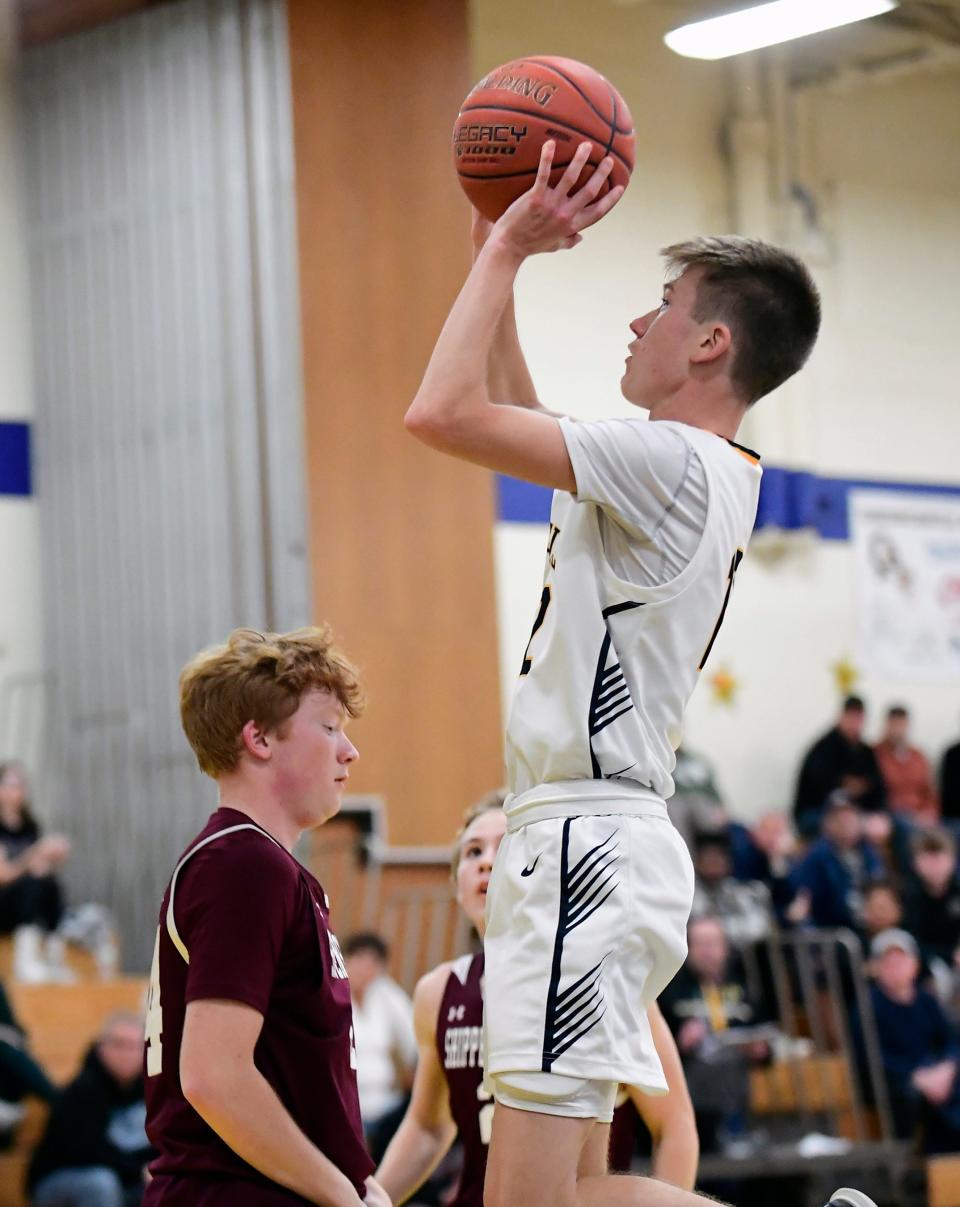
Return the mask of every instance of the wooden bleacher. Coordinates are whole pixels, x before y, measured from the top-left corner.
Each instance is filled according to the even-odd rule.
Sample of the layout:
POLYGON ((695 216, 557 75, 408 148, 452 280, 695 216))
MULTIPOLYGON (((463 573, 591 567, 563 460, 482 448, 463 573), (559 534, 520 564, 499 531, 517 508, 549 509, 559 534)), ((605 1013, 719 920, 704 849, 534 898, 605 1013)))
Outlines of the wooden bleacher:
MULTIPOLYGON (((63 1084, 71 1079, 78 1070, 85 1052, 110 1014, 119 1010, 142 1012, 147 983, 142 977, 118 977, 107 981, 84 979, 69 985, 26 985, 7 980, 7 991, 16 1016, 28 1033, 31 1051, 56 1083, 63 1084)), ((23 1186, 29 1156, 41 1133, 45 1119, 45 1107, 35 1100, 28 1100, 26 1118, 18 1130, 15 1148, 0 1154, 0 1207, 26 1207, 23 1186)), ((72 963, 76 971, 84 973, 83 963, 78 970, 75 956, 72 963)))

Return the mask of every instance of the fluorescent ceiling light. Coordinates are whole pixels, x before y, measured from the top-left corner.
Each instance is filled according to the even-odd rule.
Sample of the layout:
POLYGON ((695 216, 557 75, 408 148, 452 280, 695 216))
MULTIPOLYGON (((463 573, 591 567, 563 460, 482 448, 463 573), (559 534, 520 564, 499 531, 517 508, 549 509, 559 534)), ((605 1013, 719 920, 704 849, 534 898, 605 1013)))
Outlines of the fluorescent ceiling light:
POLYGON ((872 17, 897 7, 897 0, 774 0, 772 2, 679 27, 664 36, 665 44, 677 53, 689 57, 714 60, 761 48, 872 17))

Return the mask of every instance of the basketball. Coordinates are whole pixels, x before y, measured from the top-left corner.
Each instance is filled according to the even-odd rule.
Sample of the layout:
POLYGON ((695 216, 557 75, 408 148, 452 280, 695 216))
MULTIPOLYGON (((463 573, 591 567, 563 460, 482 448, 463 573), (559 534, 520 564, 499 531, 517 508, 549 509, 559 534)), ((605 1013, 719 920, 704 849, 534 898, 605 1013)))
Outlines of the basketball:
POLYGON ((606 78, 587 65, 572 59, 550 56, 516 59, 494 70, 478 82, 465 99, 456 120, 453 135, 453 154, 459 181, 471 203, 488 219, 495 221, 513 201, 534 184, 543 144, 552 139, 557 145, 549 184, 556 185, 580 143, 589 140, 595 145, 576 185, 582 187, 605 156, 612 156, 615 165, 599 196, 618 185, 627 186, 634 165, 635 143, 632 116, 621 95, 606 78))

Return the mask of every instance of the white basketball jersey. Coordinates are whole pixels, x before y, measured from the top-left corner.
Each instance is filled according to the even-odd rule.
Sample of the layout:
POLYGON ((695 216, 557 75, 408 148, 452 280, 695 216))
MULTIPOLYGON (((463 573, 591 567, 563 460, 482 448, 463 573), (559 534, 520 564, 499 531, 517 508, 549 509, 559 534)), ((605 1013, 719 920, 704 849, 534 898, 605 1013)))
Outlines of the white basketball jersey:
MULTIPOLYGON (((755 519, 761 474, 757 455, 702 429, 668 421, 615 419, 585 424, 564 419, 561 424, 577 482, 577 496, 557 491, 553 498, 543 593, 510 712, 506 738, 508 783, 515 796, 507 802, 508 816, 536 805, 537 799, 570 792, 606 796, 652 794, 665 801, 674 791, 672 776, 684 710, 716 638, 755 519), (678 574, 665 584, 639 586, 618 576, 604 549, 604 530, 616 523, 619 543, 632 532, 639 545, 648 539, 627 504, 651 470, 651 450, 662 456, 689 456, 692 449, 702 466, 708 492, 704 528, 692 557, 678 574)), ((653 515, 650 527, 663 519, 653 515)))

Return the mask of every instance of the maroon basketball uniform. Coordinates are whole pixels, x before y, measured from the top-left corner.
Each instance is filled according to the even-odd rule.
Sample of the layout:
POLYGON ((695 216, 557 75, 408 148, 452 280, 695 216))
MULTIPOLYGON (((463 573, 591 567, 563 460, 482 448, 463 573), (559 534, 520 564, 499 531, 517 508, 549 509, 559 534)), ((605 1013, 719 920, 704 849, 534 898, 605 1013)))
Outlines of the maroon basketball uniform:
POLYGON ((494 1104, 492 1098, 483 1091, 482 1042, 483 1002, 482 983, 484 960, 481 954, 461 957, 453 963, 440 1005, 436 1036, 439 1059, 449 1088, 450 1110, 457 1127, 463 1151, 463 1164, 456 1194, 450 1207, 483 1207, 483 1189, 494 1104))
POLYGON ((632 1101, 621 1091, 618 1098, 611 1125, 608 1154, 608 1167, 611 1173, 621 1173, 630 1171, 638 1143, 638 1128, 645 1130, 642 1119, 632 1101))
POLYGON ((356 1080, 349 984, 337 940, 329 928, 327 899, 318 881, 263 829, 235 809, 218 809, 178 863, 162 903, 147 1012, 145 1070, 148 1136, 160 1154, 151 1166, 152 1179, 144 1199, 145 1207, 237 1207, 308 1203, 305 1199, 273 1183, 240 1158, 186 1101, 180 1085, 179 1064, 185 1010, 190 1001, 220 999, 247 1004, 263 1015, 263 1027, 254 1052, 255 1064, 303 1132, 352 1182, 361 1196, 374 1167, 364 1145, 356 1080))

